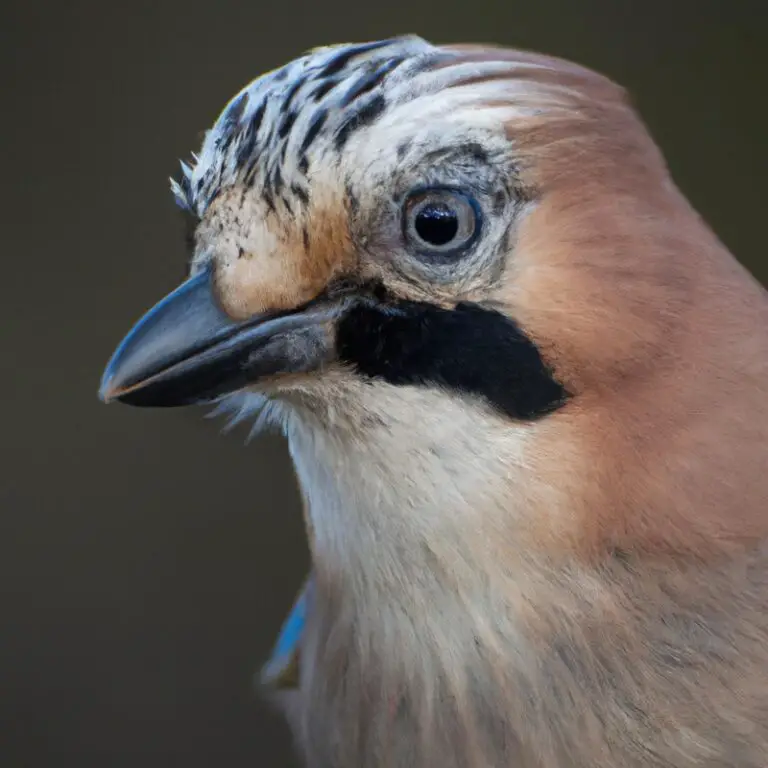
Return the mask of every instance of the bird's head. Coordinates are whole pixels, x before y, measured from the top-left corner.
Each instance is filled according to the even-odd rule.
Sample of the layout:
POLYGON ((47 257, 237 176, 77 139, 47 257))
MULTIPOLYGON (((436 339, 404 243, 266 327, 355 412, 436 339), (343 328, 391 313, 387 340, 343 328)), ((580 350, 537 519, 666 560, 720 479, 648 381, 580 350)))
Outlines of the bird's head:
MULTIPOLYGON (((635 475, 609 463, 634 457, 648 477, 656 429, 673 442, 693 414, 722 399, 725 374, 712 389, 713 374, 725 361, 742 368, 746 360, 716 328, 725 311, 736 329, 759 296, 671 184, 662 158, 619 87, 597 74, 557 59, 491 47, 432 45, 416 37, 318 49, 252 82, 228 104, 172 191, 195 227, 189 279, 142 318, 116 352, 104 375, 101 397, 140 406, 173 406, 222 400, 245 413, 262 408, 305 435, 304 444, 321 439, 317 459, 336 437, 344 442, 347 462, 367 451, 409 490, 409 506, 428 505, 429 493, 440 495, 442 509, 487 495, 488 504, 506 505, 511 495, 532 529, 561 530, 569 541, 599 529, 619 541, 627 532, 630 511, 618 512, 610 499, 629 492, 635 475), (606 498, 616 519, 597 526, 590 511, 606 498), (432 478, 427 488, 403 479, 422 470, 432 478), (736 301, 717 295, 717 285, 735 285, 736 301)), ((690 488, 689 466, 653 469, 653 489, 664 471, 690 488)), ((326 469, 342 483, 340 465, 328 459, 326 469)), ((379 501, 386 482, 368 488, 379 501)))

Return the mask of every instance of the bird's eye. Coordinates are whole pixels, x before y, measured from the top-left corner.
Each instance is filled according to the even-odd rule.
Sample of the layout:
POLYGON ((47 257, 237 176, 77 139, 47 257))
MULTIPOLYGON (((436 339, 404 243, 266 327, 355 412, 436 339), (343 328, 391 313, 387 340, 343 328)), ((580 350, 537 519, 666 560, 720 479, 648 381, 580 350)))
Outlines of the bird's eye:
POLYGON ((454 190, 424 190, 412 194, 407 198, 403 210, 403 232, 406 242, 422 253, 441 255, 454 255, 467 249, 474 241, 479 232, 481 223, 479 206, 474 199, 454 190))

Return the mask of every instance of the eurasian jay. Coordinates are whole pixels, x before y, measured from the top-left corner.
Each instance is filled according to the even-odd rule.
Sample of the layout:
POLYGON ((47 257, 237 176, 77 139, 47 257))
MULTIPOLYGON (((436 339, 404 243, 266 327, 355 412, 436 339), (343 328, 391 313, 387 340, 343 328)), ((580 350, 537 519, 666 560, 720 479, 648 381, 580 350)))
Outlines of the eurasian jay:
POLYGON ((318 49, 252 82, 229 103, 172 190, 194 228, 189 279, 145 315, 118 348, 104 375, 101 397, 143 407, 211 403, 284 430, 304 497, 313 571, 263 676, 283 705, 307 765, 313 768, 693 768, 766 768, 768 755, 768 304, 766 293, 706 226, 672 181, 663 158, 620 87, 592 71, 555 58, 489 46, 438 46, 412 36, 318 49))

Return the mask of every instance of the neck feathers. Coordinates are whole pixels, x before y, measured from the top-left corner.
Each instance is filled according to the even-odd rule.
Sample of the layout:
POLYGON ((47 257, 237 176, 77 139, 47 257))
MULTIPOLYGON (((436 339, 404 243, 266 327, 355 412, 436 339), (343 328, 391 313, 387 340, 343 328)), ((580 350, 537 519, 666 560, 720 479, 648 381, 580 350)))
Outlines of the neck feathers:
POLYGON ((704 765, 710 768, 763 766, 768 734, 759 714, 768 710, 768 617, 763 598, 768 580, 765 553, 749 547, 726 559, 705 560, 604 548, 589 559, 573 544, 588 536, 579 485, 596 476, 588 452, 561 430, 583 431, 582 414, 561 413, 534 426, 505 423, 484 404, 425 389, 397 388, 382 383, 350 384, 329 374, 323 393, 298 393, 284 424, 308 508, 315 581, 303 645, 300 687, 286 708, 310 768, 462 767, 595 768, 704 765), (717 713, 727 711, 751 731, 749 742, 717 713))
MULTIPOLYGON (((466 541, 468 536, 479 535, 486 525, 513 524, 515 510, 508 504, 511 476, 525 471, 529 426, 508 421, 483 402, 427 388, 395 386, 379 381, 353 381, 341 375, 336 381, 329 372, 323 383, 322 397, 312 398, 311 408, 295 403, 285 425, 291 452, 307 502, 313 534, 314 557, 355 574, 372 567, 389 555, 403 558, 421 569, 420 554, 437 541, 466 541)), ((381 578, 371 575, 372 582, 387 583, 386 573, 381 578)))

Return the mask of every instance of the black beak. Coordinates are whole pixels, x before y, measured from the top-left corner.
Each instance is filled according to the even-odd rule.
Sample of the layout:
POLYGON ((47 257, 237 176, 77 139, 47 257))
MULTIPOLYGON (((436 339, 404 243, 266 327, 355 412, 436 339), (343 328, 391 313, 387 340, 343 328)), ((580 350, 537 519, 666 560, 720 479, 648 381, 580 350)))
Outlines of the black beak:
POLYGON ((143 316, 117 348, 103 375, 99 395, 104 402, 116 400, 132 405, 147 407, 171 407, 207 402, 276 374, 305 372, 319 368, 333 352, 333 321, 341 313, 341 305, 316 305, 289 314, 256 316, 243 322, 232 321, 218 305, 214 294, 212 272, 209 268, 190 278, 143 316))

